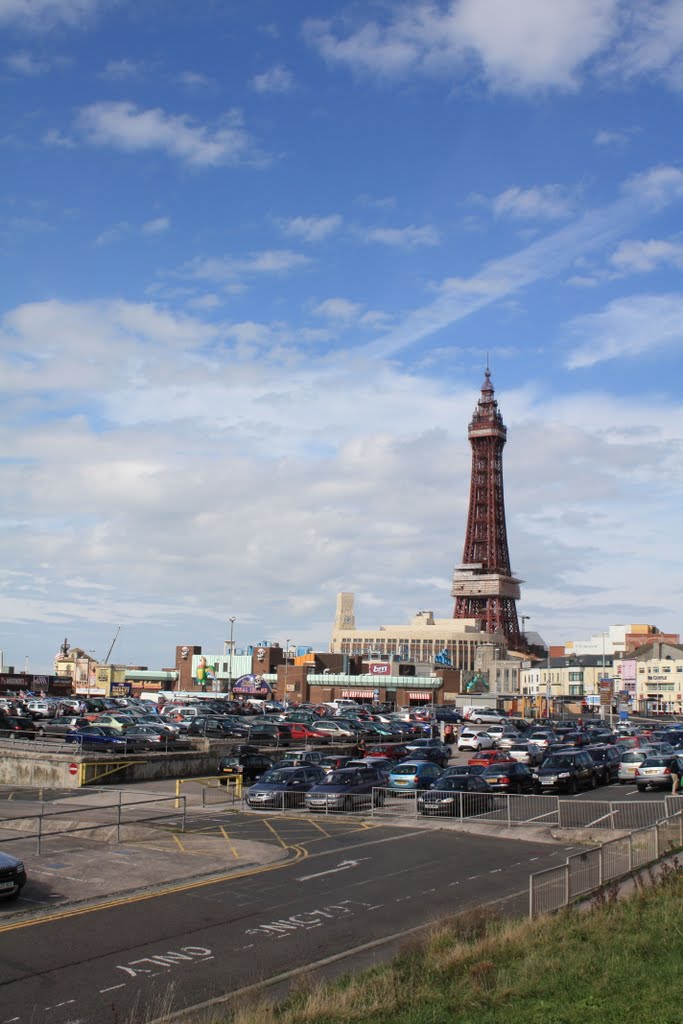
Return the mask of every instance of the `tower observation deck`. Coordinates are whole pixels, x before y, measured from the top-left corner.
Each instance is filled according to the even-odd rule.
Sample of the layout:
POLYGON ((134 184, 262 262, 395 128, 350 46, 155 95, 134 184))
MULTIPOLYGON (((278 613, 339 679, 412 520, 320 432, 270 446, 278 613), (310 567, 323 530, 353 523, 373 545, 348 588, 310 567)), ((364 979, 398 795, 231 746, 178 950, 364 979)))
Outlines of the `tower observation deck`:
POLYGON ((520 580, 511 574, 507 537, 504 501, 502 453, 508 435, 495 399, 490 372, 487 366, 480 396, 468 429, 468 435, 472 450, 472 465, 468 516, 462 562, 454 571, 452 593, 455 600, 453 618, 480 619, 486 632, 504 634, 510 649, 523 650, 526 646, 519 629, 516 602, 520 597, 520 580))

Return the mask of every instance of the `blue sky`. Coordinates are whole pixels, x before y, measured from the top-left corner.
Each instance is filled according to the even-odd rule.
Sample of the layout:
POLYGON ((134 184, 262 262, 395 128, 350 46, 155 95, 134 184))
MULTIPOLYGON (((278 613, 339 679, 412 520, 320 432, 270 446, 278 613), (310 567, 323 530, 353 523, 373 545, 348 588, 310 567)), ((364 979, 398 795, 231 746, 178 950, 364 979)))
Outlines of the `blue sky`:
POLYGON ((558 644, 628 621, 681 630, 681 545, 683 268, 683 5, 672 0, 456 0, 411 4, 254 0, 0 0, 2 102, 0 417, 0 645, 7 663, 46 671, 63 637, 103 658, 120 623, 115 660, 154 666, 171 664, 176 643, 220 650, 234 615, 237 646, 267 640, 327 646, 338 590, 355 591, 359 627, 401 622, 422 608, 451 615, 451 573, 462 554, 470 472, 467 427, 488 360, 509 437, 504 457, 509 544, 513 569, 525 580, 519 610, 545 639, 558 644))

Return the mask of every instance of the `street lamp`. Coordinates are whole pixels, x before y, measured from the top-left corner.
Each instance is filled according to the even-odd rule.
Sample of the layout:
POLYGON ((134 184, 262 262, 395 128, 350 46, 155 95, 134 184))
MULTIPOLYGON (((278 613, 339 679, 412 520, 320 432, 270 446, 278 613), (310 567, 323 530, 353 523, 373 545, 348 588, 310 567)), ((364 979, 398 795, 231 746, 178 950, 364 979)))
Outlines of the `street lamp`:
POLYGON ((287 681, 288 669, 289 650, 290 642, 290 638, 287 638, 286 642, 285 651, 285 662, 284 685, 284 691, 285 689, 284 698, 286 702, 288 699, 287 681))
POLYGON ((229 691, 232 692, 233 672, 233 660, 234 642, 233 638, 234 630, 234 624, 236 620, 235 616, 229 617, 230 627, 230 644, 229 667, 229 691))

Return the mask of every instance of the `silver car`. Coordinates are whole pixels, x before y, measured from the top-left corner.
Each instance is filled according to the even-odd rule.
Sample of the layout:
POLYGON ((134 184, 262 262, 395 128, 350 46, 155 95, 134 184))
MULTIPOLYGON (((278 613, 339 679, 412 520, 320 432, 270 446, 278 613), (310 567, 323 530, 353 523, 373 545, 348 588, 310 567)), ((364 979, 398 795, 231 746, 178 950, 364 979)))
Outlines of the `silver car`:
POLYGON ((544 758, 544 753, 539 746, 530 742, 522 742, 518 741, 510 746, 507 751, 509 757, 514 760, 530 766, 535 765, 540 765, 544 758))
POLYGON ((672 770, 680 775, 681 771, 679 759, 668 755, 657 754, 647 756, 636 769, 635 780, 639 792, 644 792, 650 787, 657 789, 662 788, 672 788, 672 770))

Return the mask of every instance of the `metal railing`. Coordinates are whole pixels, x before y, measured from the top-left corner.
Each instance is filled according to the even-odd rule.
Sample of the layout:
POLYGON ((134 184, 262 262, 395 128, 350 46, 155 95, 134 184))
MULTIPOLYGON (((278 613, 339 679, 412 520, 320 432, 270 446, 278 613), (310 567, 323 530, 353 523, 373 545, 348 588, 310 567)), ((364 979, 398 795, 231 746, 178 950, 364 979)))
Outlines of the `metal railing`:
POLYGON ((683 846, 683 815, 681 811, 589 850, 570 856, 565 864, 529 876, 529 916, 534 917, 566 907, 573 901, 599 889, 605 884, 627 877, 634 871, 654 862, 683 846))
POLYGON ((3 845, 11 842, 36 839, 36 853, 41 853, 43 843, 49 838, 84 832, 94 833, 107 829, 107 840, 115 834, 116 842, 121 842, 123 830, 128 827, 172 822, 181 832, 185 832, 186 816, 186 796, 160 796, 142 800, 136 799, 124 803, 119 792, 119 801, 108 804, 93 804, 87 807, 77 806, 62 810, 47 809, 43 803, 38 813, 28 813, 0 819, 0 839, 3 845), (151 805, 155 813, 140 813, 140 809, 151 805))

